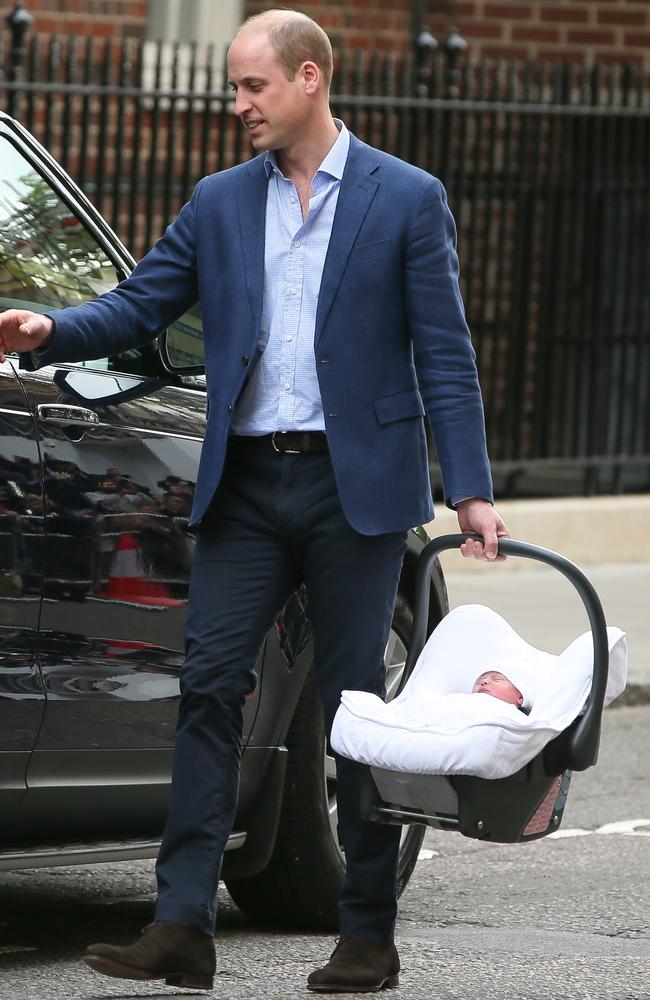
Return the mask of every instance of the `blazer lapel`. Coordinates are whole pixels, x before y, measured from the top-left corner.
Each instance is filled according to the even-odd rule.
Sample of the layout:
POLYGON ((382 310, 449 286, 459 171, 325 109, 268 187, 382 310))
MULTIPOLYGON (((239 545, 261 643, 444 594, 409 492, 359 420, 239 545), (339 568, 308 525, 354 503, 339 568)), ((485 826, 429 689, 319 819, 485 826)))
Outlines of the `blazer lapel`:
POLYGON ((239 211, 241 244, 244 260, 244 273, 253 316, 258 330, 261 318, 263 298, 266 205, 268 185, 263 156, 259 156, 250 162, 239 190, 239 211))
POLYGON ((372 175, 379 165, 379 160, 371 149, 351 135, 349 153, 342 180, 328 249, 325 260, 318 301, 314 343, 318 342, 347 264, 347 260, 361 226, 372 202, 379 183, 372 175))

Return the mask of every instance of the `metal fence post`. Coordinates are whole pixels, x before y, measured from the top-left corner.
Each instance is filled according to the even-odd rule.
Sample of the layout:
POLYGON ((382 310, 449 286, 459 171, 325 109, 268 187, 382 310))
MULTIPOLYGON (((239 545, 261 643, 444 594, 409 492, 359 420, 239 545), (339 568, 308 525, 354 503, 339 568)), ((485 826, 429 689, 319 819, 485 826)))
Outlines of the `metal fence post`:
POLYGON ((426 26, 422 26, 419 31, 414 41, 416 63, 415 86, 415 92, 417 97, 429 97, 430 81, 432 71, 431 62, 431 56, 439 48, 439 43, 426 26))
POLYGON ((459 98, 460 90, 458 86, 459 72, 457 66, 458 60, 462 53, 468 49, 468 42, 461 36, 458 27, 451 27, 441 44, 447 60, 447 96, 451 98, 459 98))
MULTIPOLYGON (((24 60, 25 52, 24 39, 27 31, 33 22, 34 18, 28 11, 24 3, 20 2, 15 5, 14 10, 6 17, 6 22, 11 32, 12 40, 10 66, 10 83, 20 83, 24 78, 24 60)), ((12 88, 9 97, 9 113, 14 117, 18 107, 19 91, 12 88)))

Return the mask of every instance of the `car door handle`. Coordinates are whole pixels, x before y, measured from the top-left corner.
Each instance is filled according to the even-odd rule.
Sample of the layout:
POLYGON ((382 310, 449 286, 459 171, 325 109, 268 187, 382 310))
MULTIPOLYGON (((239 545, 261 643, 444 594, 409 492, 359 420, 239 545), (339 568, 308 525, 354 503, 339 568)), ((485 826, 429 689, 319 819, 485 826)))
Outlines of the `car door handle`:
POLYGON ((81 426, 94 425, 99 424, 99 418, 97 414, 94 410, 77 406, 54 404, 39 404, 37 407, 37 414, 39 421, 81 426))

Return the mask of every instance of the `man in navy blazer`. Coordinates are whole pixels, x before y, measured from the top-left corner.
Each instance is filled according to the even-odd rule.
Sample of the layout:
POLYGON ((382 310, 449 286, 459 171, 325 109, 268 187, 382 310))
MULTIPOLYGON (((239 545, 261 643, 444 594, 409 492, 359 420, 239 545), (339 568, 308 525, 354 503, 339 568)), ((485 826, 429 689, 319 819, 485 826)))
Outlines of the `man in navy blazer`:
MULTIPOLYGON (((384 693, 383 660, 408 529, 433 517, 424 420, 428 417, 434 434, 447 504, 456 507, 461 530, 479 533, 485 542, 466 541, 463 555, 496 559, 497 537, 508 532, 494 508, 475 358, 459 292, 454 223, 437 179, 354 138, 328 111, 332 58, 328 37, 310 18, 292 11, 270 11, 246 21, 229 50, 229 77, 237 93, 235 109, 261 156, 199 182, 190 201, 126 282, 91 302, 43 316, 12 309, 0 316, 0 358, 5 350, 37 351, 40 364, 104 357, 152 339, 198 301, 202 304, 209 413, 192 514, 197 529, 170 809, 159 858, 156 920, 132 946, 91 945, 84 959, 107 975, 210 989, 213 981, 215 900, 223 850, 235 817, 243 700, 255 684, 253 667, 262 639, 291 591, 304 580, 309 596, 317 672, 328 730, 344 687, 384 693)), ((328 963, 308 977, 314 991, 367 991, 397 984, 400 964, 394 941, 399 830, 361 821, 357 772, 352 762, 338 758, 337 798, 347 868, 339 905, 341 937, 328 963)))

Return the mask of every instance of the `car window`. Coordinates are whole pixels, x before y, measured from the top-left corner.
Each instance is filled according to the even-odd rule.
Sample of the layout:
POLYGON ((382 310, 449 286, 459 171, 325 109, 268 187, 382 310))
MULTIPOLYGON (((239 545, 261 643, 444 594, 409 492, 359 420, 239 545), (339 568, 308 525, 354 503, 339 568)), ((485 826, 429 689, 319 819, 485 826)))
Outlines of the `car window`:
MULTIPOLYGON (((0 135, 0 309, 22 308, 37 312, 45 312, 85 302, 114 287, 118 280, 116 267, 76 215, 12 143, 0 135)), ((130 369, 128 352, 119 359, 102 359, 82 363, 89 367, 130 369)))

